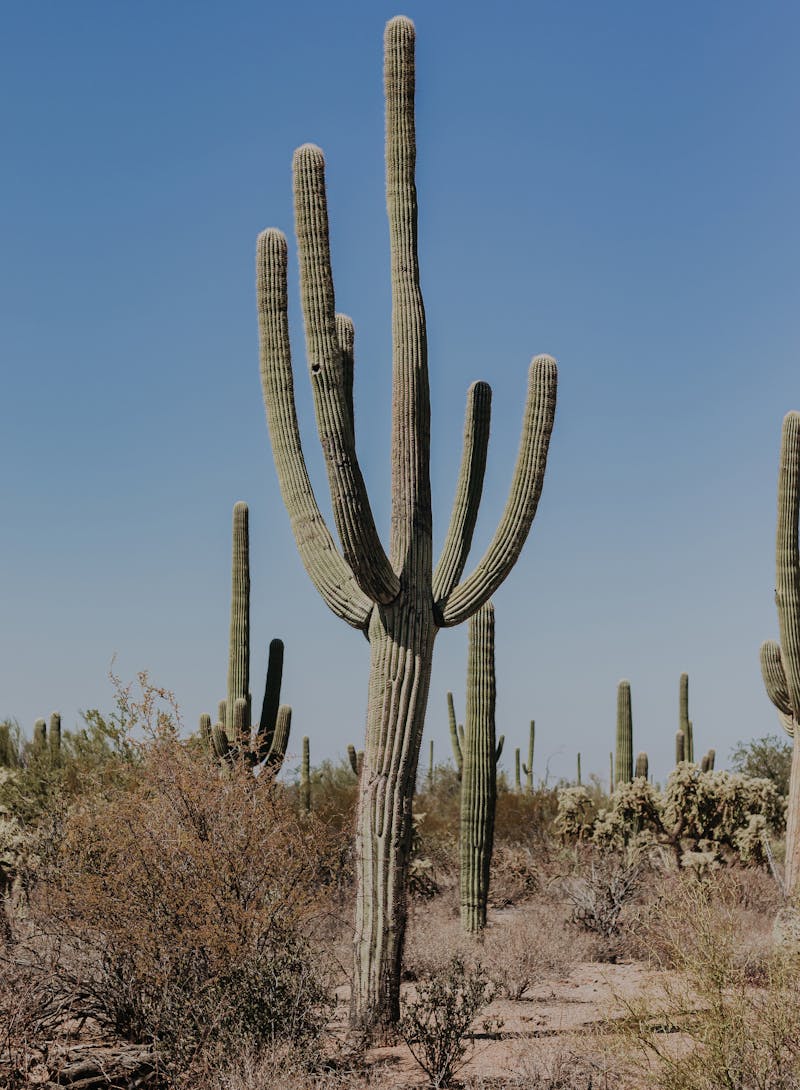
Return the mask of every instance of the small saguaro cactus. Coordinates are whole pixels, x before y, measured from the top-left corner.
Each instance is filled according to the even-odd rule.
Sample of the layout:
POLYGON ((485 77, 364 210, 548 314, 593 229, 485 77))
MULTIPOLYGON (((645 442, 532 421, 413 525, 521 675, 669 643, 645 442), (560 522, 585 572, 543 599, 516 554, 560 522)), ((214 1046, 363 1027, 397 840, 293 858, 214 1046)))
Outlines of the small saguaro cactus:
POLYGON ((257 727, 252 726, 252 698, 249 690, 250 626, 249 514, 247 504, 237 501, 233 510, 232 582, 227 692, 227 699, 219 703, 219 720, 211 730, 211 744, 214 756, 228 764, 240 759, 251 767, 261 765, 275 773, 279 771, 285 755, 291 726, 291 707, 279 705, 284 649, 282 641, 274 638, 269 645, 266 681, 260 719, 257 727))
POLYGON ((463 579, 480 505, 488 443, 491 392, 487 383, 474 383, 468 391, 463 453, 452 513, 440 559, 434 567, 430 473, 431 416, 426 323, 419 271, 415 123, 415 28, 409 19, 398 15, 387 24, 384 42, 386 200, 389 221, 392 315, 391 526, 387 550, 379 537, 357 454, 353 405, 354 323, 336 310, 330 248, 324 156, 318 147, 304 144, 294 155, 295 217, 307 354, 318 431, 325 460, 340 552, 317 504, 303 454, 295 404, 289 332, 286 237, 276 229, 264 231, 258 241, 257 280, 262 386, 277 477, 303 564, 327 605, 343 620, 368 636, 371 650, 364 772, 360 779, 355 839, 356 902, 350 1024, 366 1037, 391 1037, 400 1015, 400 980, 407 915, 407 890, 413 831, 412 803, 429 690, 434 643, 438 631, 465 622, 492 597, 517 561, 533 522, 543 482, 556 399, 557 367, 551 356, 536 356, 531 364, 521 443, 510 495, 493 538, 470 575, 463 579))
POLYGON ((609 793, 612 794, 614 793, 615 785, 614 762, 614 756, 613 752, 609 752, 609 758, 610 764, 609 793))
POLYGON ((448 711, 448 724, 457 777, 461 783, 463 767, 463 753, 464 731, 463 725, 457 723, 452 692, 447 692, 446 696, 448 711))
POLYGON ((577 754, 577 775, 576 782, 577 786, 582 786, 581 765, 581 754, 579 751, 577 754))
POLYGON ((460 894, 462 927, 469 932, 478 932, 485 926, 497 795, 496 766, 503 744, 503 737, 495 743, 495 715, 496 691, 494 645, 494 611, 491 603, 485 603, 469 621, 467 687, 467 694, 460 818, 460 894))
POLYGON ((622 680, 618 683, 617 702, 617 715, 616 742, 615 785, 631 782, 633 778, 633 732, 630 681, 622 680))
POLYGON ((780 642, 768 641, 761 646, 760 656, 763 680, 768 695, 777 710, 781 724, 793 740, 793 748, 786 825, 785 871, 784 884, 787 895, 792 897, 800 884, 800 730, 797 725, 800 720, 800 545, 798 539, 798 524, 800 517, 800 412, 789 412, 783 420, 779 466, 776 547, 776 578, 775 597, 779 624, 780 642))
POLYGON ((434 741, 432 737, 429 741, 429 751, 428 774, 428 790, 432 792, 434 785, 434 741))
POLYGON ((679 764, 685 760, 686 745, 684 732, 681 730, 677 730, 675 738, 675 759, 676 765, 679 764))
POLYGON ((41 718, 35 721, 33 729, 33 734, 32 747, 34 756, 41 758, 44 756, 47 750, 47 725, 45 719, 41 718))
POLYGON ((39 762, 43 762, 53 768, 59 767, 61 763, 61 718, 59 713, 53 712, 50 718, 50 727, 48 732, 46 720, 42 718, 35 721, 33 730, 32 749, 32 755, 39 762))
POLYGON ((693 725, 689 717, 689 679, 687 673, 681 673, 679 681, 679 728, 683 733, 683 761, 694 762, 693 725))
POLYGON ((708 771, 713 771, 715 767, 715 760, 716 752, 714 748, 710 748, 707 753, 708 771))
POLYGON ((522 765, 522 769, 526 777, 526 786, 528 793, 532 793, 534 788, 533 783, 533 766, 535 733, 535 721, 531 719, 529 730, 528 763, 522 765))
POLYGON ((637 756, 635 770, 635 778, 643 778, 647 780, 649 776, 649 764, 647 752, 640 752, 637 756))
POLYGON ((307 812, 311 811, 311 790, 309 738, 305 735, 302 740, 301 772, 300 773, 300 803, 303 810, 307 812))
POLYGON ((515 790, 517 793, 521 792, 521 756, 520 749, 518 746, 515 750, 515 790))

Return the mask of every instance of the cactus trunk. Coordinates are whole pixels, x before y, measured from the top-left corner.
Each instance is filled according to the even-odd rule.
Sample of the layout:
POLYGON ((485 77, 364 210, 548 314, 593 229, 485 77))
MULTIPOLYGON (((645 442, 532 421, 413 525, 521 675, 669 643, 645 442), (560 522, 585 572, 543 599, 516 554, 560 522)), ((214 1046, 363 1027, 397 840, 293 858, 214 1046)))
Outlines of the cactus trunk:
POLYGON ((390 608, 374 609, 370 627, 371 663, 366 744, 356 827, 356 861, 359 878, 356 901, 355 968, 351 1021, 382 1037, 399 1018, 399 989, 407 913, 406 891, 412 830, 411 804, 430 679, 435 628, 430 611, 390 608))
POLYGON ((632 782, 633 776, 633 733, 630 682, 623 680, 618 684, 617 707, 616 754, 615 777, 615 784, 632 782))
POLYGON ((520 749, 516 747, 515 752, 515 790, 517 793, 521 792, 521 758, 520 749))
POLYGON ((302 740, 301 772, 300 781, 300 801, 302 809, 306 812, 310 812, 311 808, 310 753, 309 742, 309 738, 304 736, 302 740))

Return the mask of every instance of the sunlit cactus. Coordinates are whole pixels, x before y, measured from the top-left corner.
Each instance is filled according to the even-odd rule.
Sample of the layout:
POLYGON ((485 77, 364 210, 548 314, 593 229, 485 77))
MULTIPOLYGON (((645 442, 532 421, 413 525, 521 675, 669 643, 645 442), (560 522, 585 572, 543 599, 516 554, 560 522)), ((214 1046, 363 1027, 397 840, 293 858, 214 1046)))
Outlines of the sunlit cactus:
POLYGON ((463 577, 477 519, 486 462, 491 392, 486 383, 474 383, 468 391, 462 462, 450 522, 439 563, 433 565, 430 472, 430 402, 425 315, 420 285, 417 238, 414 26, 408 18, 396 17, 387 24, 385 39, 386 148, 386 193, 389 222, 392 305, 391 530, 387 551, 379 538, 356 451, 353 403, 354 329, 351 319, 336 313, 330 252, 324 156, 319 148, 305 144, 294 155, 295 218, 307 355, 316 417, 341 550, 337 548, 317 503, 303 456, 295 405, 289 334, 286 239, 280 231, 269 229, 258 238, 257 275, 262 387, 278 480, 304 566, 324 600, 340 618, 368 635, 371 647, 364 770, 360 780, 355 850, 357 893, 351 1024, 365 1035, 391 1036, 400 1015, 400 976, 407 915, 407 886, 412 838, 412 802, 429 689, 434 640, 439 629, 468 621, 491 597, 515 564, 530 530, 541 491, 555 409, 557 373, 554 359, 539 355, 531 364, 521 443, 510 494, 493 539, 470 575, 463 577))

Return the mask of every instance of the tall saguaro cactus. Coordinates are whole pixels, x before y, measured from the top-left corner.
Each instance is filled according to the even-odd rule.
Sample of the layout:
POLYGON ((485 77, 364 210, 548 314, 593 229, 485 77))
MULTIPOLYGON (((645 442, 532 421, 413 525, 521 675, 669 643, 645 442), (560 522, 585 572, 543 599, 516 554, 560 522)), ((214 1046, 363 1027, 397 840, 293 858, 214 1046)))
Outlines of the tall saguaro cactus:
POLYGON ((615 785, 631 782, 633 778, 633 733, 631 699, 630 682, 622 679, 618 684, 617 703, 615 785))
POLYGON ((351 320, 335 311, 322 151, 306 144, 294 156, 295 216, 307 353, 318 431, 324 454, 341 553, 335 544, 317 504, 304 461, 294 401, 287 305, 287 246, 284 234, 270 228, 259 237, 257 262, 262 384, 277 476, 304 566, 326 603, 341 618, 368 635, 371 651, 364 771, 360 780, 356 840, 357 892, 351 1022, 365 1032, 383 1032, 399 1019, 400 970, 407 916, 406 888, 412 830, 411 807, 437 630, 466 621, 491 597, 515 564, 530 529, 541 492, 556 402, 556 363, 548 356, 535 357, 531 365, 520 449, 508 501, 492 541, 471 575, 462 579, 472 540, 483 483, 490 418, 490 387, 475 382, 468 391, 463 455, 452 515, 439 562, 433 569, 430 475, 430 410, 426 327, 417 253, 414 27, 408 18, 396 17, 387 24, 385 39, 386 144, 386 193, 389 224, 392 303, 391 527, 388 554, 379 539, 356 452, 353 404, 354 328, 351 320))
POLYGON ((460 901, 462 926, 468 932, 477 932, 485 928, 497 791, 496 780, 496 763, 503 745, 495 743, 495 716, 496 692, 494 642, 494 611, 491 603, 485 603, 469 621, 467 692, 460 815, 460 901))
POLYGON ((798 521, 800 517, 800 412, 789 412, 783 420, 778 483, 778 505, 776 547, 776 582, 775 597, 779 622, 780 642, 768 641, 762 645, 760 653, 762 675, 768 695, 777 709, 782 726, 793 739, 793 749, 788 800, 785 863, 785 886, 787 894, 793 894, 800 883, 800 729, 797 724, 800 720, 800 547, 798 541, 798 521))
POLYGON ((681 673, 679 681, 679 729, 683 734, 683 761, 694 762, 693 725, 689 717, 689 679, 687 673, 681 673))
POLYGON ((533 783, 533 766, 535 733, 535 720, 530 721, 529 735, 528 762, 523 764, 522 769, 526 777, 526 786, 528 793, 532 793, 534 788, 533 783))

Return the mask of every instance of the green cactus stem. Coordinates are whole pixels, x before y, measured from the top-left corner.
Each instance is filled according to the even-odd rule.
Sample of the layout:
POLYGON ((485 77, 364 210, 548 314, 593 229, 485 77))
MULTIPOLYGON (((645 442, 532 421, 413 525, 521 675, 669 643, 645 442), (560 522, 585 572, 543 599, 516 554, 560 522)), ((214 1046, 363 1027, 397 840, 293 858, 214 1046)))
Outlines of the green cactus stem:
POLYGON ((19 767, 19 753, 15 738, 12 732, 12 725, 7 720, 0 723, 0 767, 12 769, 19 767))
POLYGON ((432 792, 434 785, 434 741, 431 737, 429 744, 428 780, 428 790, 432 792))
POLYGON ((637 756, 635 770, 635 778, 643 778, 647 780, 649 776, 649 764, 647 752, 640 752, 637 756))
POLYGON ((241 759, 251 768, 260 765, 276 774, 280 770, 286 751, 291 721, 291 709, 279 704, 283 668, 284 646, 281 640, 275 638, 269 645, 265 689, 258 726, 252 725, 252 699, 249 687, 250 619, 249 513, 247 504, 239 501, 233 507, 231 604, 227 688, 227 699, 219 702, 218 722, 224 730, 227 740, 225 744, 214 726, 209 735, 212 752, 221 761, 230 762, 241 759))
POLYGON ((463 767, 463 757, 462 744, 464 733, 463 726, 457 724, 453 696, 452 692, 447 692, 446 696, 448 712, 448 723, 451 742, 458 781, 461 783, 463 767))
POLYGON ((798 541, 798 521, 800 517, 800 413, 790 411, 783 420, 778 479, 778 507, 776 541, 776 577, 775 598, 779 622, 780 644, 768 640, 761 648, 762 675, 768 695, 777 709, 781 723, 793 740, 793 747, 788 799, 784 875, 785 893, 790 897, 795 895, 800 884, 800 731, 797 726, 800 715, 800 545, 798 541))
POLYGON ((633 732, 630 681, 622 680, 618 683, 617 702, 616 756, 615 767, 615 784, 632 782, 633 776, 633 732))
POLYGON ((37 719, 34 724, 33 733, 33 753, 35 757, 41 758, 47 753, 47 725, 45 719, 37 719))
POLYGON ((517 793, 521 792, 521 752, 519 746, 515 750, 515 790, 517 793))
POLYGON ((462 925, 467 932, 478 932, 485 928, 497 791, 496 778, 498 747, 495 741, 495 715, 496 693, 494 650, 494 611, 491 603, 487 603, 470 619, 467 682, 467 698, 460 824, 460 880, 462 925))
POLYGON ((582 786, 581 769, 581 755, 579 751, 577 754, 577 777, 576 782, 577 786, 582 786))
POLYGON ((378 536, 356 450, 353 404, 354 330, 352 320, 336 312, 330 250, 324 158, 320 148, 305 144, 294 155, 295 217, 307 356, 318 432, 324 455, 340 552, 317 504, 304 459, 296 413, 289 332, 286 238, 272 228, 258 238, 257 276, 262 386, 277 477, 302 561, 324 601, 341 619, 367 634, 371 647, 364 772, 360 779, 355 842, 356 897, 351 1026, 364 1037, 392 1038, 400 1013, 400 977, 407 916, 407 886, 412 838, 412 805, 437 631, 467 621, 497 591, 520 555, 538 506, 555 410, 557 369, 551 357, 537 356, 531 364, 521 443, 508 501, 491 542, 469 576, 463 577, 476 523, 482 490, 490 421, 490 387, 476 382, 468 390, 463 450, 452 513, 439 562, 433 566, 430 470, 430 407, 426 323, 419 277, 415 138, 415 29, 409 18, 391 19, 385 33, 386 195, 389 224, 392 305, 391 524, 387 551, 378 536))
POLYGON ((306 812, 310 812, 311 808, 311 788, 309 738, 304 736, 302 740, 302 750, 300 784, 300 802, 302 809, 306 812))
POLYGON ((354 775, 359 779, 363 767, 364 757, 364 751, 357 751, 355 746, 350 743, 347 747, 347 752, 349 763, 354 775))
POLYGON ((49 758, 51 767, 56 768, 61 766, 61 746, 62 742, 61 735, 61 717, 59 713, 53 712, 50 718, 48 741, 49 758))
POLYGON ((689 717, 689 679, 687 673, 681 673, 679 681, 679 728, 684 734, 684 744, 683 761, 694 762, 693 725, 689 717))
POLYGON ((609 783, 610 785, 609 790, 610 794, 613 794, 615 789, 614 760, 614 755, 611 751, 609 755, 610 763, 610 774, 609 783))
POLYGON ((533 781, 533 766, 535 733, 535 721, 531 719, 529 730, 528 763, 522 765, 522 770, 526 777, 526 786, 528 793, 533 793, 534 788, 533 781))
POLYGON ((684 732, 681 730, 676 731, 675 744, 675 759, 676 765, 679 764, 685 760, 686 747, 685 736, 684 732))
POLYGON ((700 768, 701 772, 705 773, 709 771, 709 763, 708 754, 704 754, 702 758, 701 757, 700 768))
POLYGON ((204 713, 200 715, 199 724, 199 736, 204 749, 209 753, 213 754, 212 724, 210 715, 204 713))
POLYGON ((715 759, 716 753, 714 748, 710 748, 707 753, 708 771, 713 771, 715 767, 715 759))

